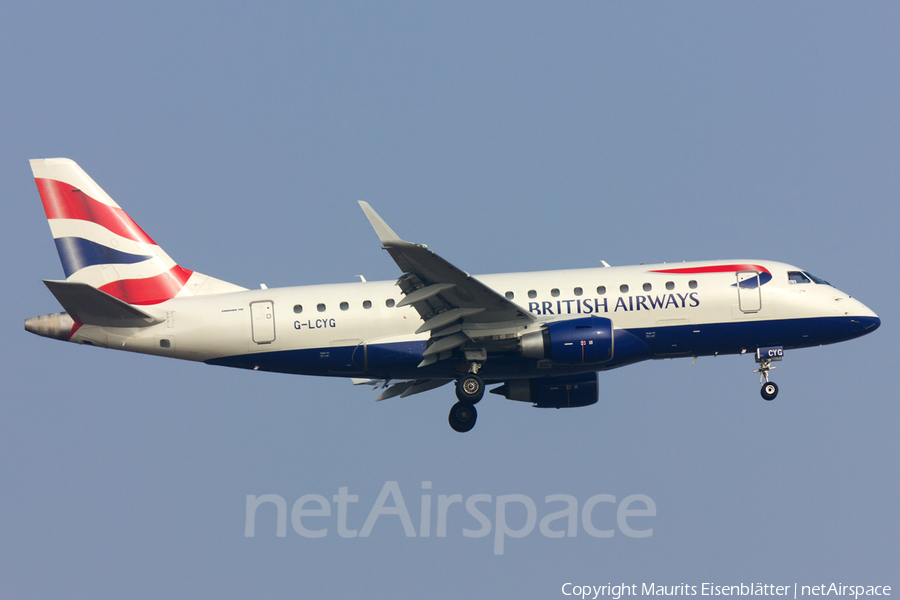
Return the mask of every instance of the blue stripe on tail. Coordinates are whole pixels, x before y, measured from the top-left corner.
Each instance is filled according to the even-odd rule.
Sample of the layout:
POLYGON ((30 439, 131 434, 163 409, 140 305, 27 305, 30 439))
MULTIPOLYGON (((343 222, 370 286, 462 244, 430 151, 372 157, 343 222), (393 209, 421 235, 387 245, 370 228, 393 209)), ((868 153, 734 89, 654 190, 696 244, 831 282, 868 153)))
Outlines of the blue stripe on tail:
POLYGON ((132 254, 118 250, 78 237, 64 237, 54 239, 65 274, 67 278, 84 267, 105 264, 131 264, 141 262, 153 258, 152 256, 132 254))

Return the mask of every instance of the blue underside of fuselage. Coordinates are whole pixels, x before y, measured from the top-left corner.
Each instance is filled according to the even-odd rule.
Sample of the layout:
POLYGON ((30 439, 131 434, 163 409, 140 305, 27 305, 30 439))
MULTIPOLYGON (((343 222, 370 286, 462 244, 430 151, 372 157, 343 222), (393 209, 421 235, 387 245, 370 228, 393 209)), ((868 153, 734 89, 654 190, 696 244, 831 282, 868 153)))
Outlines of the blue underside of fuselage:
MULTIPOLYGON (((768 346, 782 346, 786 349, 818 346, 853 339, 875 330, 880 324, 878 317, 854 317, 847 316, 767 321, 754 321, 627 329, 615 330, 614 357, 607 362, 584 365, 570 365, 550 363, 509 353, 490 354, 479 373, 487 381, 492 381, 607 370, 653 358, 738 354, 768 346)), ((208 360, 207 364, 293 374, 394 379, 453 379, 466 371, 467 364, 463 358, 443 360, 419 369, 425 347, 424 341, 395 343, 272 351, 261 350, 251 353, 208 360)))

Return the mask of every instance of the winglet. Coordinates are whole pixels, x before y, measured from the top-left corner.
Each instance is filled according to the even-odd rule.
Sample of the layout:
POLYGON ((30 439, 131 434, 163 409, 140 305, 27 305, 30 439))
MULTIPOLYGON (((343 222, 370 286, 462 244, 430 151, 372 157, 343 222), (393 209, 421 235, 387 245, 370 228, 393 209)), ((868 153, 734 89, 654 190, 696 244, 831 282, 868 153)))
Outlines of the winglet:
POLYGON ((367 202, 359 200, 359 204, 379 238, 383 246, 403 244, 408 244, 397 235, 367 202))

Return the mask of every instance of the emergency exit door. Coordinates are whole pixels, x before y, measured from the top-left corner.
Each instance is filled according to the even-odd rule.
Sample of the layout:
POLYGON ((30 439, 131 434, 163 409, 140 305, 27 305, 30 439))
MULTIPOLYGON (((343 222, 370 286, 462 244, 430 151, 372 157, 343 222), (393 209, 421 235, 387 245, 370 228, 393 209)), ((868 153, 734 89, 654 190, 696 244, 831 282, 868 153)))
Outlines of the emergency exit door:
POLYGON ((275 339, 274 305, 272 301, 260 301, 250 303, 252 327, 252 338, 255 343, 260 344, 272 343, 275 339))

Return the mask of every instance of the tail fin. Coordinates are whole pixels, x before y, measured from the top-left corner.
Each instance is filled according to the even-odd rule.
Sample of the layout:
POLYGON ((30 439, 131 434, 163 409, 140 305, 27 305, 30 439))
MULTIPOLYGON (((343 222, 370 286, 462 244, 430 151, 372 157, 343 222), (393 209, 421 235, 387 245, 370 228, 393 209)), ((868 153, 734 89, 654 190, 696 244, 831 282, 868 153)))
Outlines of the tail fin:
POLYGON ((131 305, 155 305, 178 296, 237 291, 244 288, 199 274, 181 267, 140 228, 74 161, 63 158, 30 160, 31 166, 66 277, 68 282, 84 283, 131 305))

